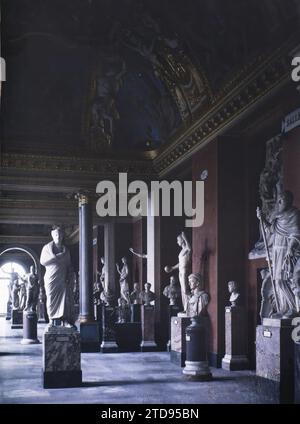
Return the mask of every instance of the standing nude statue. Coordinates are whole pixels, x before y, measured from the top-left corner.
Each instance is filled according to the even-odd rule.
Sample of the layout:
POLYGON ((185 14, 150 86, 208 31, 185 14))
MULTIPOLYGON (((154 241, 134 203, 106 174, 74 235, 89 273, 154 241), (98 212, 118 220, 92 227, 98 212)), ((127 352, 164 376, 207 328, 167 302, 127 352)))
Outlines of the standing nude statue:
POLYGON ((185 312, 187 309, 188 297, 190 293, 188 282, 188 277, 190 273, 192 249, 186 237, 184 232, 183 232, 177 236, 177 243, 181 248, 178 258, 178 263, 173 266, 165 266, 165 272, 170 273, 175 270, 179 269, 179 280, 181 289, 182 303, 185 312))
POLYGON ((128 283, 129 275, 129 268, 127 262, 127 258, 123 256, 121 260, 123 265, 121 269, 120 268, 118 263, 116 263, 117 272, 119 273, 120 277, 119 281, 120 283, 120 293, 121 297, 125 300, 127 304, 130 304, 129 289, 129 281, 128 283))

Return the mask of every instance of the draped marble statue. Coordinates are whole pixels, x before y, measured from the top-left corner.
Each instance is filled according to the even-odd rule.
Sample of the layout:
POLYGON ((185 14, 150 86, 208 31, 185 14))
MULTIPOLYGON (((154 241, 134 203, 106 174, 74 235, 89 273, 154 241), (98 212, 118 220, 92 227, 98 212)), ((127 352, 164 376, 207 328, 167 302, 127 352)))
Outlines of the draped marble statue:
POLYGON ((178 269, 179 273, 179 280, 181 289, 182 303, 185 312, 186 310, 190 291, 188 283, 188 276, 190 272, 191 264, 191 260, 192 250, 189 242, 188 241, 184 232, 183 232, 177 236, 177 244, 182 248, 178 256, 178 263, 173 266, 167 266, 164 268, 165 272, 169 273, 173 271, 178 269))
POLYGON ((25 280, 26 286, 26 300, 25 311, 35 312, 37 306, 39 294, 39 287, 38 278, 34 271, 34 266, 30 266, 30 272, 26 274, 25 280))
POLYGON ((123 265, 121 269, 120 270, 119 264, 116 264, 117 272, 118 272, 120 276, 119 280, 120 284, 120 293, 121 297, 125 300, 127 304, 130 304, 129 287, 129 268, 126 257, 122 257, 121 261, 123 265))
POLYGON ((63 232, 61 227, 56 226, 51 230, 51 235, 53 240, 44 246, 41 253, 40 262, 46 269, 46 272, 44 278, 46 295, 47 297, 47 309, 49 317, 52 321, 52 325, 54 325, 53 320, 60 319, 65 327, 73 327, 75 319, 74 312, 74 306, 73 289, 72 285, 73 281, 73 272, 71 262, 70 251, 63 245, 63 232))
POLYGON ((275 291, 274 295, 276 307, 276 317, 290 317, 300 312, 298 303, 299 282, 294 277, 295 266, 300 257, 300 212, 297 208, 293 206, 293 196, 291 192, 286 191, 278 196, 276 207, 276 217, 270 222, 268 222, 258 207, 257 212, 258 219, 261 219, 266 229, 268 243, 271 248, 270 258, 273 283, 275 291))

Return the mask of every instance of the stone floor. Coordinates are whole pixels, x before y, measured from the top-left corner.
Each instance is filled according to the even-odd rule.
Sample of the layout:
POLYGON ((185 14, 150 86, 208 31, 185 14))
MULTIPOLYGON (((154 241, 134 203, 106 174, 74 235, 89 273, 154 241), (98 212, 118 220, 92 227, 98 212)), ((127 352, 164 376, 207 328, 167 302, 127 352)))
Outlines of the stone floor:
MULTIPOLYGON (((181 369, 171 363, 167 352, 147 353, 118 353, 112 354, 90 353, 82 354, 83 387, 66 389, 43 389, 41 383, 42 355, 42 345, 21 345, 22 330, 10 330, 10 322, 0 317, 0 403, 89 403, 110 404, 147 403, 156 404, 175 403, 179 404, 252 403, 273 403, 266 394, 258 392, 255 374, 250 371, 229 372, 212 368, 213 378, 212 382, 194 382, 186 381, 182 376, 181 369)), ((41 341, 45 325, 39 325, 39 336, 41 341)))

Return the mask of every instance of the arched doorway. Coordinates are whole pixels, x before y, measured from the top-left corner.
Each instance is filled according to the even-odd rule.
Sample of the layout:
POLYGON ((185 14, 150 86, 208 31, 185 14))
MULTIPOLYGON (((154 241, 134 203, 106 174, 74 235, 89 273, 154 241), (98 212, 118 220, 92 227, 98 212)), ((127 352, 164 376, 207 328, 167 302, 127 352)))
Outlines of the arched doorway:
POLYGON ((13 274, 17 273, 19 277, 23 277, 26 273, 24 266, 19 263, 12 261, 7 261, 1 265, 0 270, 0 316, 6 315, 7 311, 7 305, 9 298, 10 289, 9 289, 11 282, 13 274))

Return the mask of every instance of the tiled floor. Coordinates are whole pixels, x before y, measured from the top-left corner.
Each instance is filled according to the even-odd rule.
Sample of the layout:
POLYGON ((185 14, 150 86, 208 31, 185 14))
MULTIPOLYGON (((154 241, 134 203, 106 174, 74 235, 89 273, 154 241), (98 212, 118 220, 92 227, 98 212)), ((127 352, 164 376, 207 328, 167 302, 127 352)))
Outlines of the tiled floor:
MULTIPOLYGON (((254 372, 249 371, 229 372, 218 369, 212 369, 214 379, 210 382, 192 382, 184 380, 180 368, 170 362, 168 352, 148 353, 117 353, 113 354, 87 353, 82 354, 83 386, 78 388, 44 390, 41 384, 42 360, 42 345, 21 345, 22 330, 10 330, 10 323, 3 318, 0 318, 0 403, 94 403, 109 404, 148 403, 161 404, 168 403, 187 404, 210 403, 272 403, 269 398, 258 391, 254 372)), ((39 325, 39 335, 41 341, 44 325, 39 325)))

